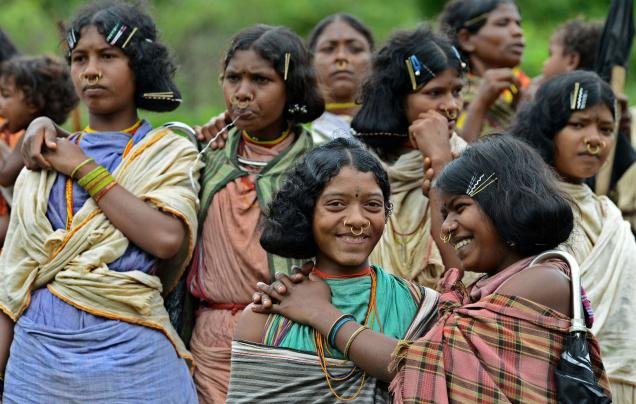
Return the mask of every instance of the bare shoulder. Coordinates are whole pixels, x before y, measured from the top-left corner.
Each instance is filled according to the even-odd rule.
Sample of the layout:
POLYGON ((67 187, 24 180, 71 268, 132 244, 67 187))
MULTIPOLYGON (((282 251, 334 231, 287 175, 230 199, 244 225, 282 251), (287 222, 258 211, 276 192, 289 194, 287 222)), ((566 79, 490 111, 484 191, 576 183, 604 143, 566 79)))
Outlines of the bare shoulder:
POLYGON ((252 311, 252 305, 250 304, 241 312, 234 334, 234 340, 249 341, 247 342, 261 343, 265 330, 265 326, 268 316, 267 314, 256 313, 252 311))
POLYGON ((571 315, 571 304, 570 281, 566 275, 553 265, 547 264, 538 264, 520 272, 511 277, 497 292, 506 295, 522 297, 548 307, 569 316, 571 315))

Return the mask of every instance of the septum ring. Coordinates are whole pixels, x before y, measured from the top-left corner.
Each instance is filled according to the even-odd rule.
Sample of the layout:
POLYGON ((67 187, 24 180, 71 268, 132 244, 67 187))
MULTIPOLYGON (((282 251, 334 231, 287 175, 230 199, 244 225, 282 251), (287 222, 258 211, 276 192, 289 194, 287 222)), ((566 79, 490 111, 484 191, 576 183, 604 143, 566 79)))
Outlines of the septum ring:
POLYGON ((451 114, 447 108, 442 108, 445 114, 445 117, 449 120, 455 120, 457 117, 458 116, 457 111, 455 111, 451 114))
POLYGON ((248 107, 249 103, 253 101, 254 99, 254 95, 250 93, 247 97, 247 100, 239 100, 236 94, 232 95, 231 100, 230 100, 232 105, 239 109, 245 109, 248 107))
POLYGON ((101 79, 103 76, 101 71, 96 74, 90 78, 84 73, 80 74, 80 78, 85 81, 90 85, 94 85, 98 83, 101 79))
POLYGON ((356 233, 354 230, 354 229, 353 225, 349 224, 347 224, 347 220, 345 219, 342 223, 346 226, 344 227, 349 227, 351 233, 355 236, 359 236, 363 234, 365 230, 367 230, 370 226, 370 222, 371 221, 367 220, 367 223, 363 226, 360 227, 360 231, 356 233))
POLYGON ((606 143, 602 140, 600 144, 593 145, 590 141, 586 139, 584 142, 585 142, 586 148, 589 154, 593 155, 597 155, 600 154, 601 149, 605 148, 606 147, 606 143))
POLYGON ((336 63, 335 63, 338 70, 343 70, 347 67, 349 63, 347 60, 341 59, 339 60, 337 60, 336 63))

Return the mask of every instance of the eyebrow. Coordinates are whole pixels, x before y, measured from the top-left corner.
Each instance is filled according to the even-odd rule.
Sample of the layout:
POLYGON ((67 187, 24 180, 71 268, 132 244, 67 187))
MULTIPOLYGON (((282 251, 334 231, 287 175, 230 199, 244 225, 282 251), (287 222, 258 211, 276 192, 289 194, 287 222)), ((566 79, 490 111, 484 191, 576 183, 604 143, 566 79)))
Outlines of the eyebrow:
MULTIPOLYGON (((352 193, 342 192, 328 192, 322 195, 325 196, 332 196, 330 197, 337 196, 348 196, 352 195, 352 193)), ((366 196, 373 197, 378 197, 383 198, 383 194, 380 192, 363 193, 361 194, 366 196)))

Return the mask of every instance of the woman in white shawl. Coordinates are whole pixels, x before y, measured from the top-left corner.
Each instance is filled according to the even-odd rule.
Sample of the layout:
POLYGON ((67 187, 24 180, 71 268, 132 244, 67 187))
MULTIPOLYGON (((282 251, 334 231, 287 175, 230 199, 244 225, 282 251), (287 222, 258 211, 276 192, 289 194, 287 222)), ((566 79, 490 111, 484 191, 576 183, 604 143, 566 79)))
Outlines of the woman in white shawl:
POLYGON ((593 332, 598 338, 612 390, 615 402, 636 402, 636 394, 636 316, 633 310, 636 306, 636 242, 628 224, 615 204, 605 196, 596 196, 584 182, 585 179, 596 175, 605 162, 616 136, 615 123, 615 99, 610 87, 593 72, 575 71, 554 77, 542 85, 533 101, 519 115, 511 132, 534 146, 562 178, 561 187, 571 198, 575 215, 575 228, 564 248, 571 250, 581 266, 582 285, 588 293, 595 313, 593 332))

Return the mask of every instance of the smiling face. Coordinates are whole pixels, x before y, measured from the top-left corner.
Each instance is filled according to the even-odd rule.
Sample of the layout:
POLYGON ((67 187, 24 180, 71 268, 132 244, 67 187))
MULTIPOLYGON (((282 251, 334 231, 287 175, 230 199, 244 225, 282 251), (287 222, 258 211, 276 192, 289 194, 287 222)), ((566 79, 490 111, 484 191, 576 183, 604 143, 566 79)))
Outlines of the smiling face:
POLYGON ((462 98, 460 94, 464 84, 463 80, 459 76, 456 70, 448 68, 412 93, 406 96, 405 101, 405 111, 407 119, 410 124, 418 118, 419 114, 434 109, 449 119, 449 130, 454 130, 455 124, 462 107, 462 98))
POLYGON ((485 24, 475 33, 467 35, 461 46, 470 54, 472 66, 481 71, 475 72, 481 75, 486 69, 507 67, 511 68, 519 65, 522 59, 525 42, 521 25, 521 19, 517 7, 512 3, 503 3, 488 14, 485 24))
POLYGON ((17 132, 26 128, 32 120, 36 117, 38 110, 27 102, 24 92, 16 86, 14 77, 5 75, 0 78, 0 116, 6 119, 1 129, 5 129, 12 133, 17 132))
POLYGON ((369 68, 371 59, 371 52, 369 44, 364 36, 342 20, 337 20, 326 26, 316 42, 314 54, 314 63, 320 87, 327 102, 346 102, 354 100, 362 80, 369 68))
MULTIPOLYGON (((127 122, 136 120, 135 89, 135 77, 130 65, 130 60, 121 49, 108 44, 95 26, 86 26, 81 31, 80 39, 71 53, 71 75, 76 92, 81 100, 85 103, 89 111, 91 121, 104 119, 124 128, 127 122)), ((96 130, 94 123, 90 123, 96 130)))
POLYGON ((554 137, 555 154, 554 159, 554 166, 557 172, 568 182, 579 183, 585 179, 596 175, 607 159, 614 141, 613 134, 614 120, 610 109, 604 104, 599 104, 590 108, 572 113, 565 127, 560 130, 554 137))
POLYGON ((368 266, 368 257, 380 238, 384 229, 385 221, 384 196, 372 172, 363 173, 350 166, 346 166, 341 169, 340 173, 329 181, 318 198, 315 205, 312 230, 317 247, 316 264, 322 271, 333 274, 343 274, 355 272, 368 266))
POLYGON ((233 119, 240 117, 237 123, 238 127, 261 139, 266 140, 274 139, 280 135, 284 125, 283 112, 286 101, 286 88, 283 80, 269 61, 264 59, 252 49, 235 51, 224 72, 222 83, 226 106, 233 119))
POLYGON ((484 212, 476 201, 466 195, 449 195, 442 192, 442 215, 444 219, 442 226, 442 235, 451 234, 450 243, 454 248, 458 257, 462 263, 464 270, 492 274, 500 271, 520 259, 518 255, 508 247, 497 231, 492 221, 484 212))

